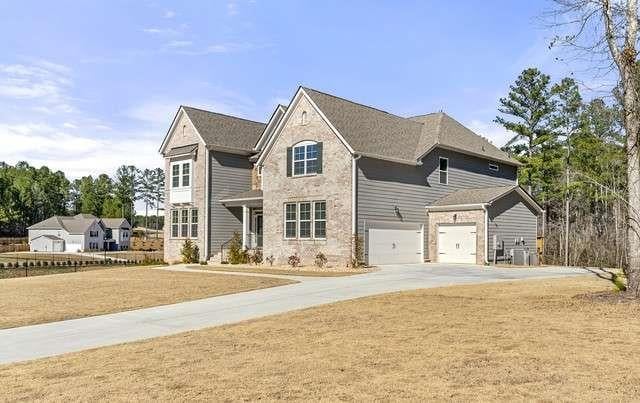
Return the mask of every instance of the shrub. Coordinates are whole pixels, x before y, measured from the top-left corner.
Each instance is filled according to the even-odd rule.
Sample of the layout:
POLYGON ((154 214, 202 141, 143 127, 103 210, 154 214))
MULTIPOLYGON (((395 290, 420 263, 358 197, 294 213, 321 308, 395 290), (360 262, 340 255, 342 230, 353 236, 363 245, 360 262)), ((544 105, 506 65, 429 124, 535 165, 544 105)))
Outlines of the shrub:
POLYGON ((249 259, 250 263, 255 264, 257 265, 262 263, 263 259, 263 255, 261 250, 255 250, 249 255, 249 259))
POLYGON ((49 262, 47 261, 43 261, 42 263, 43 267, 45 267, 49 266, 49 262))
POLYGON ((29 262, 29 267, 34 267, 35 265, 36 264, 32 261, 29 262))
POLYGON ((235 232, 229 243, 229 256, 228 260, 230 264, 245 264, 249 262, 249 256, 247 251, 243 250, 242 246, 242 242, 239 233, 235 232))
POLYGON ((0 262, 0 269, 4 269, 5 267, 4 263, 0 262))
POLYGON ((200 265, 208 265, 208 262, 204 260, 202 260, 201 262, 200 260, 200 265))
POLYGON ((355 234, 352 239, 352 248, 353 254, 351 260, 351 267, 356 268, 364 266, 364 247, 362 238, 357 234, 355 234))
POLYGON ((41 261, 36 261, 36 265, 37 267, 41 267, 42 263, 41 261))
POLYGON ((199 259, 199 251, 197 246, 190 239, 186 239, 181 249, 182 263, 198 263, 199 259))
POLYGON ((67 264, 67 262, 66 261, 62 261, 61 264, 62 266, 66 266, 67 264))
POLYGON ((28 266, 28 264, 26 261, 22 263, 22 267, 25 268, 29 267, 28 266))
POLYGON ((9 262, 7 264, 7 268, 13 268, 13 263, 9 262))
POLYGON ((71 266, 72 264, 73 263, 69 260, 67 260, 66 264, 67 262, 67 266, 71 266))
POLYGON ((295 254, 288 257, 288 264, 292 267, 297 267, 301 265, 301 259, 296 252, 295 254))
POLYGON ((622 292, 626 291, 627 289, 625 282, 624 276, 619 275, 619 274, 614 273, 612 274, 612 278, 611 280, 615 287, 617 291, 622 292))
POLYGON ((273 264, 275 261, 275 259, 273 255, 271 255, 265 259, 270 266, 273 266, 273 264))
POLYGON ((323 268, 327 264, 328 260, 324 253, 320 252, 315 256, 315 265, 320 268, 323 268))

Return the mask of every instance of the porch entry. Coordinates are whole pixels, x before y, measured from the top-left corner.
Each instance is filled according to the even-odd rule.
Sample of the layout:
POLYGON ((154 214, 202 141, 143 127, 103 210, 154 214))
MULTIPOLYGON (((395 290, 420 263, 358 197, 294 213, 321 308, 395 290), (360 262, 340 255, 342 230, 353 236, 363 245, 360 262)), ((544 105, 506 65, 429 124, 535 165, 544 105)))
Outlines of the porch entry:
POLYGON ((243 247, 246 249, 251 249, 262 248, 263 244, 263 212, 262 208, 253 208, 245 206, 243 210, 243 247))

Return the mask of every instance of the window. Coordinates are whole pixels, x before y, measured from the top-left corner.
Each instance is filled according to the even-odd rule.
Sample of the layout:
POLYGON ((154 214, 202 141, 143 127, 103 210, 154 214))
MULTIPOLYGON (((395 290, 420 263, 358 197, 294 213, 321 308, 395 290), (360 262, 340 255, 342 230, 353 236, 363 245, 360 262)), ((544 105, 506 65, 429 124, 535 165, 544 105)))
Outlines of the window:
POLYGON ((176 162, 171 165, 171 188, 190 187, 191 177, 190 171, 191 173, 191 162, 176 162))
POLYGON ((179 216, 178 218, 179 211, 177 210, 172 210, 171 213, 171 236, 175 238, 179 237, 179 216))
POLYGON ((182 187, 186 187, 190 186, 190 163, 183 163, 182 166, 182 187))
POLYGON ((172 187, 175 188, 181 186, 179 185, 180 179, 180 166, 177 164, 172 166, 172 187))
POLYGON ((303 142, 293 148, 293 175, 308 175, 317 173, 318 169, 318 150, 317 143, 313 142, 303 142))
POLYGON ((489 170, 491 171, 495 171, 495 172, 499 171, 499 166, 498 164, 490 163, 489 164, 489 170))
POLYGON ((181 231, 180 236, 185 238, 188 237, 189 231, 189 210, 187 209, 182 209, 181 212, 181 231))
POLYGON ((440 157, 439 160, 439 182, 442 184, 448 184, 448 158, 440 157))
POLYGON ((284 222, 286 239, 326 239, 326 201, 311 202, 289 203, 285 204, 285 218, 284 222))
POLYGON ((290 204, 285 204, 285 238, 297 238, 297 204, 293 203, 288 203, 290 204))
POLYGON ((299 237, 306 239, 311 238, 311 223, 312 225, 311 216, 312 212, 311 211, 311 203, 299 203, 299 237))
POLYGON ((307 118, 307 111, 303 111, 301 115, 301 123, 302 125, 306 125, 308 123, 307 118))
POLYGON ((326 202, 322 201, 323 202, 314 202, 314 238, 326 238, 326 202))
POLYGON ((192 209, 191 212, 191 237, 193 238, 197 238, 198 234, 198 210, 196 209, 192 209))

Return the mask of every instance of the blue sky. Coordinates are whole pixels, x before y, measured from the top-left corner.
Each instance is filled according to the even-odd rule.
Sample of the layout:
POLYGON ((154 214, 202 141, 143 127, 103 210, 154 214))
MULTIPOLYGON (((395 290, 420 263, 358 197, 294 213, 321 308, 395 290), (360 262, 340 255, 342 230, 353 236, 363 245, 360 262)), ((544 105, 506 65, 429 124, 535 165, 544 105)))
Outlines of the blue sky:
POLYGON ((277 103, 286 103, 301 84, 405 116, 443 110, 500 146, 509 135, 493 123, 498 100, 524 67, 537 66, 557 78, 571 72, 566 64, 555 60, 555 54, 547 48, 551 34, 536 20, 549 3, 532 1, 269 1, 261 0, 239 1, 31 1, 0 2, 0 160, 12 163, 22 160, 64 171, 68 177, 114 172, 116 167, 125 163, 149 168, 162 165, 157 150, 179 104, 187 104, 256 120, 266 120, 277 103))

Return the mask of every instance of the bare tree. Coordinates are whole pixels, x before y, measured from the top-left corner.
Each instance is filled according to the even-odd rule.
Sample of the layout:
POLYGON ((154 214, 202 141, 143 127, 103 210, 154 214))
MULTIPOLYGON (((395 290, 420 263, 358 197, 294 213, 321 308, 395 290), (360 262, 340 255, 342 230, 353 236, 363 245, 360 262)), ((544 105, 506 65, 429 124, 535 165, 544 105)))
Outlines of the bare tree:
POLYGON ((622 113, 622 119, 626 137, 628 195, 627 196, 628 215, 627 224, 627 264, 626 271, 628 292, 636 297, 640 297, 640 156, 638 148, 638 140, 640 128, 640 100, 638 94, 638 56, 637 52, 638 36, 638 9, 637 0, 616 1, 612 0, 555 0, 555 9, 547 16, 553 18, 553 26, 571 30, 572 34, 556 37, 555 42, 570 46, 579 52, 591 55, 592 62, 600 56, 599 62, 609 61, 599 65, 617 74, 619 82, 618 87, 622 113))

